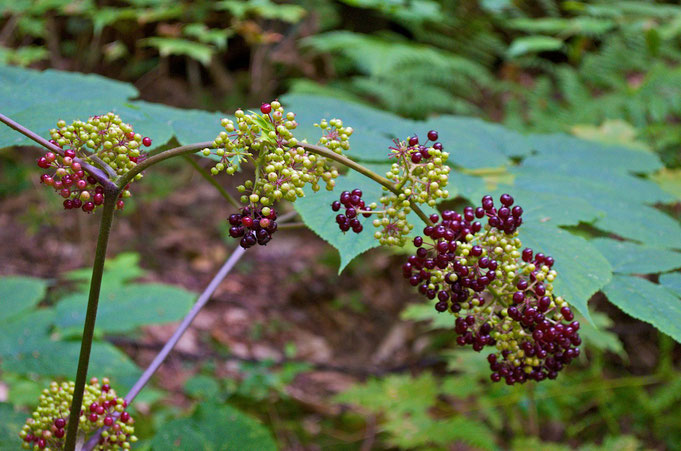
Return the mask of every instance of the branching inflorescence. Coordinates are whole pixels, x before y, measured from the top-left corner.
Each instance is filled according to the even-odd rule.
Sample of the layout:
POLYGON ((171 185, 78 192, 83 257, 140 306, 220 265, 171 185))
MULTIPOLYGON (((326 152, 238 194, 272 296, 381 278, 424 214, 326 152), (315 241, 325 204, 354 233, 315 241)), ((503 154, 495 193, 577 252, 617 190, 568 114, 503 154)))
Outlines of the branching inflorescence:
MULTIPOLYGON (((87 175, 79 161, 84 161, 93 166, 104 171, 110 177, 116 177, 125 173, 136 165, 144 157, 142 146, 151 147, 151 139, 135 133, 132 126, 122 122, 121 118, 113 113, 109 113, 99 116, 93 116, 85 122, 75 121, 68 126, 64 120, 58 122, 57 127, 49 131, 52 138, 50 142, 63 150, 63 156, 50 151, 40 158, 37 163, 40 168, 51 171, 40 176, 42 183, 53 188, 64 199, 63 204, 65 209, 81 209, 88 214, 104 203, 105 189, 92 175, 87 175)), ((118 195, 117 208, 121 210, 124 206, 124 198, 130 197, 129 185, 118 195)), ((136 179, 142 178, 140 173, 136 179)))
MULTIPOLYGON (((338 119, 322 120, 316 125, 323 134, 315 145, 293 135, 298 125, 294 112, 286 112, 277 100, 262 105, 259 113, 236 110, 235 121, 222 119, 223 130, 211 143, 199 143, 166 150, 147 159, 141 148, 151 146, 150 138, 141 136, 112 112, 67 125, 63 120, 52 130, 50 143, 0 113, 1 120, 50 150, 38 160, 38 166, 51 171, 42 175, 40 181, 56 190, 64 199, 64 208, 90 212, 104 204, 76 383, 52 383, 40 398, 40 405, 21 431, 24 447, 36 449, 74 449, 78 427, 83 435, 104 428, 98 449, 128 448, 135 440, 131 417, 124 410, 127 404, 112 391, 107 380, 85 384, 105 255, 114 208, 123 208, 125 198, 130 196, 129 183, 142 177, 141 171, 164 159, 196 152, 217 161, 211 169, 211 175, 240 173, 246 165, 253 165, 254 176, 237 187, 242 207, 228 218, 229 232, 245 249, 270 242, 278 227, 275 206, 280 201, 294 202, 306 194, 305 187, 316 193, 323 185, 332 191, 339 173, 336 163, 358 172, 383 186, 379 199, 367 200, 360 188, 345 191, 330 205, 341 232, 363 233, 364 229, 359 217, 373 217, 374 237, 385 245, 404 246, 415 230, 409 216, 413 211, 425 224, 423 235, 412 238, 416 251, 402 267, 403 275, 423 296, 435 301, 436 311, 453 313, 458 345, 471 345, 475 351, 494 348, 488 356, 492 381, 511 384, 555 378, 561 369, 580 354, 579 325, 565 299, 554 294, 553 283, 557 275, 552 257, 523 248, 517 230, 522 224, 523 210, 508 193, 501 196, 498 209, 491 196, 484 196, 480 207, 466 207, 462 214, 449 210, 426 216, 419 206, 434 207, 447 197, 450 167, 437 131, 431 129, 422 143, 416 134, 389 147, 390 168, 385 178, 345 156, 353 130, 338 119)), ((240 204, 218 185, 224 197, 236 206, 240 204)))
MULTIPOLYGON (((107 450, 130 449, 131 444, 137 441, 134 431, 134 420, 126 410, 128 403, 111 388, 108 378, 103 378, 101 382, 94 377, 85 388, 83 408, 79 420, 79 429, 84 438, 106 425, 109 429, 101 435, 96 450, 107 450)), ((75 388, 74 382, 52 383, 41 393, 39 405, 23 427, 20 433, 23 448, 41 450, 64 450, 65 430, 69 419, 68 414, 75 388)))

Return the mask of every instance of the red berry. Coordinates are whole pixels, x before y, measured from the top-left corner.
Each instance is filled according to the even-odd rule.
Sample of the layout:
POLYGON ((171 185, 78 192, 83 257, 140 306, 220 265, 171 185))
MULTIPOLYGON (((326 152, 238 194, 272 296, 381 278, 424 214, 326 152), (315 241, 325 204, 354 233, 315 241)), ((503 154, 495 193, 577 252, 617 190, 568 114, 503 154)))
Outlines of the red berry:
POLYGON ((152 142, 151 138, 147 137, 144 137, 142 141, 143 145, 147 147, 151 146, 152 142))
POLYGON ((415 146, 419 143, 419 139, 417 135, 415 135, 411 137, 410 136, 408 141, 409 145, 410 146, 415 146))
POLYGON ((253 224, 253 219, 249 216, 247 216, 242 218, 242 224, 247 227, 251 227, 253 224))
POLYGON ((124 204, 125 204, 123 200, 118 200, 116 204, 116 208, 119 209, 119 210, 124 208, 124 204))
POLYGON ((429 140, 434 141, 436 141, 438 138, 438 132, 434 130, 430 130, 427 135, 429 140))
POLYGON ((76 154, 74 150, 72 149, 66 149, 64 152, 64 156, 66 157, 75 158, 76 154))
POLYGON ((99 416, 95 413, 91 413, 89 416, 89 420, 92 422, 97 422, 99 418, 99 416))
POLYGON ((130 418, 130 416, 128 412, 124 411, 125 412, 122 412, 120 416, 120 420, 124 423, 127 423, 130 418))
POLYGON ((47 444, 45 439, 42 438, 38 440, 37 444, 39 448, 44 449, 46 447, 46 443, 47 444))
POLYGON ((59 429, 61 429, 65 427, 66 423, 65 419, 61 418, 57 418, 56 420, 55 418, 54 425, 59 429))
POLYGON ((50 167, 50 163, 49 162, 45 157, 42 157, 38 159, 37 165, 41 168, 45 169, 50 167))
POLYGON ((87 202, 83 204, 82 209, 83 211, 87 212, 91 212, 94 210, 95 206, 93 202, 87 202))
POLYGON ((54 435, 56 438, 60 438, 64 437, 65 433, 65 431, 62 427, 62 429, 58 429, 54 431, 54 435))
POLYGON ((126 135, 126 137, 130 140, 134 139, 135 133, 133 132, 128 132, 126 135))
POLYGON ((104 425, 109 426, 113 425, 114 421, 112 417, 108 416, 104 418, 104 425))
POLYGON ((263 114, 268 114, 271 112, 272 108, 270 104, 268 103, 263 103, 260 109, 263 114))

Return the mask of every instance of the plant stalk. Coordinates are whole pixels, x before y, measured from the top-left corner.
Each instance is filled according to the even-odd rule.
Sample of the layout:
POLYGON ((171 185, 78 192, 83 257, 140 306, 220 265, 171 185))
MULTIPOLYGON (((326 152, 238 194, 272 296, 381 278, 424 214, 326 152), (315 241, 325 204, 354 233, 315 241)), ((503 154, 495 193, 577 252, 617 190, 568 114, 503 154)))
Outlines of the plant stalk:
POLYGON ((68 424, 65 446, 65 451, 74 451, 76 445, 78 428, 86 381, 93 338, 99 298, 108 242, 113 221, 114 213, 119 191, 105 188, 105 198, 102 210, 102 214, 94 261, 88 301, 76 377, 75 386, 68 424))
POLYGON ((166 150, 142 161, 133 168, 118 178, 115 183, 119 188, 123 188, 134 179, 136 175, 153 165, 161 162, 167 159, 196 152, 202 149, 213 146, 213 142, 201 142, 178 147, 166 150))

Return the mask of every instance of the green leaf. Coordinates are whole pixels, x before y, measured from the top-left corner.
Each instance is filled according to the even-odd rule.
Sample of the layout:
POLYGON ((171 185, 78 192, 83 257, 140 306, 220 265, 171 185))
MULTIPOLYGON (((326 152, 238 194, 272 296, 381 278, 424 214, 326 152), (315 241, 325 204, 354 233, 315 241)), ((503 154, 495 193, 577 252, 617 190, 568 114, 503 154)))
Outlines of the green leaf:
POLYGON ((430 303, 420 303, 416 304, 409 304, 401 313, 400 318, 403 320, 422 321, 426 321, 430 322, 429 327, 432 329, 453 329, 454 325, 454 318, 451 314, 438 312, 434 308, 434 304, 430 303))
POLYGON ((609 301, 631 316, 649 323, 656 328, 670 336, 678 342, 681 342, 681 300, 662 286, 642 278, 622 275, 614 275, 611 281, 603 290, 609 301))
POLYGON ((369 379, 366 383, 356 385, 334 398, 336 402, 358 405, 375 413, 389 412, 394 415, 422 414, 433 405, 438 394, 438 385, 431 373, 424 373, 416 377, 412 377, 408 375, 393 375, 380 379, 369 379))
POLYGON ((47 281, 37 278, 18 276, 11 276, 9 277, 0 277, 0 323, 18 315, 31 309, 45 296, 47 285, 47 281))
POLYGON ((493 450, 497 449, 494 439, 495 435, 492 430, 480 421, 476 421, 459 416, 443 420, 436 420, 432 421, 423 429, 419 431, 420 440, 422 444, 432 443, 437 445, 446 446, 458 442, 462 442, 476 449, 493 450))
POLYGON ((520 205, 523 209, 523 224, 548 225, 556 226, 569 225, 576 225, 581 222, 590 223, 601 217, 603 213, 583 199, 560 195, 529 191, 510 186, 503 186, 490 193, 497 200, 502 193, 511 193, 515 201, 514 205, 520 205))
POLYGON ((650 177, 661 187, 659 188, 671 195, 677 200, 681 200, 681 169, 669 169, 665 168, 650 177))
POLYGON ((270 433, 261 423, 230 406, 204 403, 199 405, 191 417, 173 420, 163 425, 151 441, 151 450, 163 450, 212 451, 252 449, 262 451, 276 450, 277 446, 270 433))
POLYGON ((212 400, 220 399, 221 393, 220 386, 214 377, 203 375, 198 375, 191 378, 185 383, 184 390, 187 395, 197 399, 212 400))
POLYGON ((609 351, 614 353, 625 360, 628 357, 622 343, 617 334, 608 330, 614 325, 612 319, 605 314, 600 312, 595 311, 591 313, 591 321, 584 321, 578 316, 577 318, 581 325, 579 333, 581 337, 587 345, 603 351, 609 351))
POLYGON ((567 302, 575 306, 585 317, 590 318, 587 302, 591 297, 611 280, 612 270, 610 263, 586 240, 561 229, 548 226, 527 224, 520 227, 520 238, 525 246, 532 248, 536 252, 541 252, 553 256, 556 262, 554 268, 559 273, 554 284, 556 294, 565 298, 567 302))
POLYGON ((0 421, 0 449, 7 450, 12 450, 21 448, 21 439, 19 436, 20 431, 29 415, 15 410, 11 404, 5 403, 0 403, 0 417, 3 421, 0 421))
POLYGON ((175 55, 187 56, 200 62, 204 65, 208 65, 215 51, 212 46, 201 43, 179 38, 155 37, 151 37, 137 41, 143 45, 156 48, 161 56, 164 57, 175 55))
POLYGON ((632 202, 650 202, 649 193, 624 186, 612 186, 596 178, 582 178, 554 173, 538 173, 529 169, 515 168, 510 171, 516 176, 514 186, 527 191, 546 194, 580 198, 588 202, 603 213, 594 223, 595 227, 635 241, 644 242, 654 247, 667 248, 681 248, 681 226, 672 218, 657 209, 641 204, 632 206, 632 202))
POLYGON ((508 58, 515 58, 519 56, 531 53, 536 53, 548 51, 554 51, 563 50, 564 44, 562 40, 551 37, 538 35, 536 36, 528 36, 516 38, 511 44, 507 51, 508 58))
POLYGON ((659 279, 660 284, 669 290, 677 296, 681 297, 681 273, 675 272, 661 275, 659 279))
POLYGON ((342 233, 335 220, 336 214, 331 209, 331 203, 339 198, 341 192, 345 190, 352 190, 359 187, 363 192, 363 199, 369 203, 379 198, 381 194, 381 186, 375 182, 358 173, 352 171, 346 176, 341 176, 336 179, 336 186, 334 191, 327 191, 322 187, 319 192, 315 193, 308 187, 305 188, 305 197, 298 199, 294 204, 294 208, 298 211, 306 225, 318 235, 338 250, 341 259, 339 273, 357 256, 370 249, 378 246, 379 242, 374 237, 374 228, 372 224, 373 217, 359 219, 365 228, 359 235, 351 232, 342 233))
MULTIPOLYGON (((151 324, 160 324, 180 320, 189 310, 195 298, 194 294, 173 286, 157 284, 133 284, 125 286, 108 287, 100 296, 96 330, 103 333, 119 334, 133 330, 138 327, 151 324)), ((56 315, 55 324, 66 333, 79 333, 85 318, 85 308, 87 304, 87 296, 84 292, 63 298, 55 308, 56 315)))
POLYGON ((49 340, 49 330, 54 318, 54 312, 50 309, 41 309, 30 313, 13 317, 8 320, 2 322, 2 332, 0 335, 0 357, 4 359, 24 353, 29 353, 40 348, 43 343, 49 340))
MULTIPOLYGON (((442 116, 425 122, 419 129, 424 131, 420 135, 425 135, 429 129, 433 129, 439 132, 439 141, 443 143, 444 150, 450 154, 448 161, 450 164, 472 169, 506 166, 509 162, 505 152, 513 152, 513 148, 522 149, 517 152, 530 151, 529 146, 522 146, 523 137, 502 127, 497 127, 479 120, 453 116, 442 116), (512 145, 506 144, 507 135, 516 139, 507 141, 512 145)), ((425 136, 422 136, 422 141, 425 141, 425 136)))
POLYGON ((647 246, 624 241, 620 241, 604 238, 598 238, 590 241, 608 260, 611 264, 614 272, 618 273, 633 274, 650 274, 663 272, 679 268, 681 267, 681 253, 663 249, 658 249, 647 246))
MULTIPOLYGON (((111 291, 127 283, 144 276, 146 273, 139 265, 140 258, 139 254, 133 253, 121 253, 114 258, 105 260, 103 280, 102 283, 102 291, 111 291)), ((77 282, 77 289, 84 295, 88 294, 92 272, 92 268, 83 268, 71 271, 65 275, 65 278, 77 282)))
POLYGON ((523 164, 530 164, 529 162, 535 160, 533 167, 540 167, 539 161, 544 163, 544 167, 568 173, 572 167, 583 168, 602 168, 608 171, 617 170, 638 173, 650 173, 662 168, 663 166, 658 156, 651 152, 624 146, 610 145, 594 141, 588 141, 561 134, 550 134, 546 135, 532 135, 528 137, 532 146, 540 154, 527 159, 523 164))

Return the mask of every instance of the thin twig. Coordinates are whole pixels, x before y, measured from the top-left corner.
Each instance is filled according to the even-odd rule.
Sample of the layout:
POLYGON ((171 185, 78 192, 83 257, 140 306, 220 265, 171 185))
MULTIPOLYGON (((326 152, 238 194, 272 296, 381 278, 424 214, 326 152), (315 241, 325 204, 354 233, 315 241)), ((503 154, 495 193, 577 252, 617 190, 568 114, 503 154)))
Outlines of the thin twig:
MULTIPOLYGON (((4 123, 11 128, 17 131, 52 152, 59 154, 60 156, 64 156, 64 151, 59 147, 51 143, 39 135, 6 116, 0 113, 0 122, 4 123)), ((96 179, 104 188, 114 190, 118 188, 116 186, 102 170, 91 165, 79 158, 73 159, 80 164, 83 170, 96 179)))
POLYGON ((76 444, 79 421, 87 375, 97 313, 98 304, 109 236, 111 231, 118 194, 118 190, 105 190, 105 196, 92 273, 90 288, 77 369, 73 399, 71 405, 65 444, 65 450, 74 451, 76 444))
MULTIPOLYGON (((200 311, 204 307, 220 284, 229 273, 244 254, 246 250, 239 246, 230 256, 221 268, 201 294, 190 311, 185 317, 169 340, 165 344, 161 350, 124 398, 129 403, 131 403, 151 378, 161 365, 191 324, 200 311)), ((92 450, 97 444, 101 433, 108 428, 102 428, 90 438, 83 448, 84 451, 92 450)))
POLYGON ((178 147, 166 150, 142 161, 133 168, 121 176, 116 181, 116 185, 119 187, 124 187, 134 179, 136 175, 140 173, 147 168, 151 166, 167 159, 196 152, 205 148, 213 146, 213 142, 201 142, 178 147))

